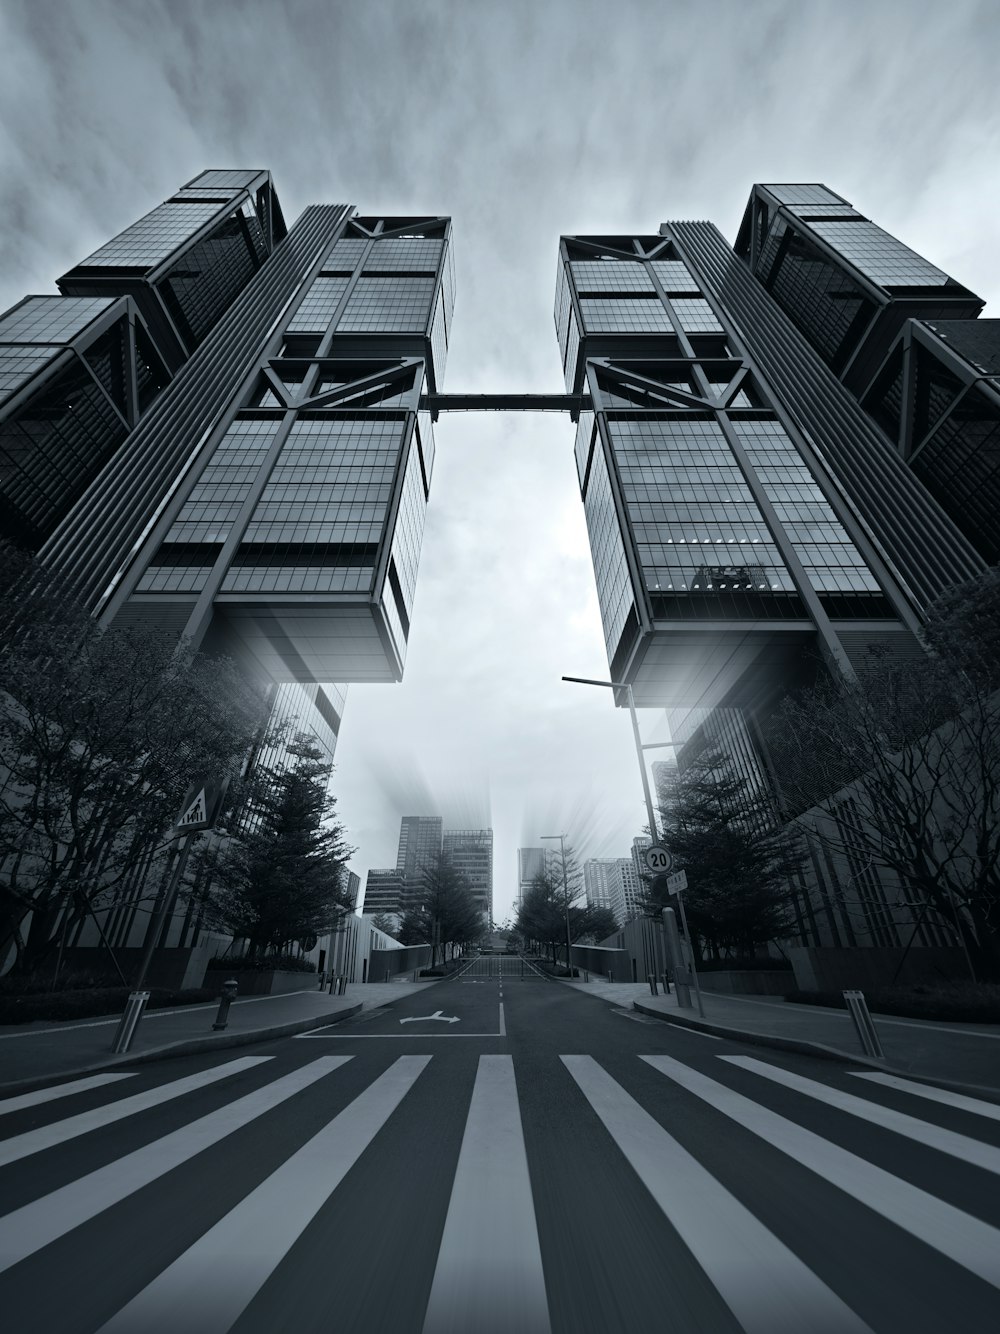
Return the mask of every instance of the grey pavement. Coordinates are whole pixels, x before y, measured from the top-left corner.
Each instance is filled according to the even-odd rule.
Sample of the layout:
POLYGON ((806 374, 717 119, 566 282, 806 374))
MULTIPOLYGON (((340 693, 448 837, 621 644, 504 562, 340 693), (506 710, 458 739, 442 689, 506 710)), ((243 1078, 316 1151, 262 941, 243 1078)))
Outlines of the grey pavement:
POLYGON ((807 1052, 861 1064, 870 1063, 874 1068, 996 1094, 1000 1092, 1000 1026, 923 1021, 876 1014, 872 1016, 884 1054, 884 1062, 867 1059, 847 1011, 789 1003, 778 998, 741 997, 702 991, 705 1020, 700 1019, 697 1008, 681 1009, 675 993, 653 997, 647 983, 621 984, 592 978, 590 982, 561 980, 561 984, 610 1003, 688 1027, 766 1045, 807 1052))
POLYGON ((364 1010, 382 1006, 430 987, 435 981, 405 982, 348 985, 345 995, 333 997, 315 987, 275 996, 238 998, 230 1007, 227 1028, 217 1033, 211 1028, 219 1007, 217 1002, 150 1011, 144 1016, 128 1053, 115 1055, 109 1050, 120 1018, 118 1014, 68 1022, 56 1021, 0 1026, 0 1092, 12 1092, 51 1078, 113 1068, 117 1065, 236 1046, 295 1034, 323 1022, 336 1022, 364 1010))

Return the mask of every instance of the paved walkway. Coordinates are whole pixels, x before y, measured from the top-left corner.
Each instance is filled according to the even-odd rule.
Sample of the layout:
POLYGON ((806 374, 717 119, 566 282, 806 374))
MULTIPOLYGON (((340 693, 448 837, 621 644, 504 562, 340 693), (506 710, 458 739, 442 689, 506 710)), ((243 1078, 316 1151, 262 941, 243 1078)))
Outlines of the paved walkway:
MULTIPOLYGON (((865 1065, 867 1061, 848 1012, 821 1007, 792 1004, 778 998, 740 997, 702 991, 705 1019, 701 1021, 697 1008, 680 1009, 675 993, 653 997, 646 983, 622 984, 593 980, 589 983, 568 980, 561 983, 609 1002, 691 1027, 791 1049, 814 1049, 817 1053, 865 1065)), ((1000 1094, 1000 1026, 932 1022, 875 1014, 873 1019, 885 1057, 884 1063, 870 1062, 877 1068, 901 1075, 930 1079, 1000 1094)))
POLYGON ((433 985, 433 981, 374 984, 349 984, 344 996, 332 996, 315 988, 276 996, 239 998, 231 1005, 227 1029, 217 1033, 211 1028, 218 1009, 217 1002, 147 1012, 127 1054, 115 1056, 109 1051, 120 1018, 119 1014, 69 1022, 52 1021, 0 1027, 0 1093, 50 1078, 101 1069, 171 1054, 230 1047, 304 1031, 315 1024, 387 1004, 433 985))

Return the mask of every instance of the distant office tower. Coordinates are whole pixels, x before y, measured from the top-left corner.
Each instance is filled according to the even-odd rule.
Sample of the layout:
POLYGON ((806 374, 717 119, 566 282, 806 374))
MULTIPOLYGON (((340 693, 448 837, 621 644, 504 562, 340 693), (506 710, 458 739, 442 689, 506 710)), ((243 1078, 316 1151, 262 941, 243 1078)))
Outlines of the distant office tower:
POLYGON ((360 878, 355 872, 348 870, 346 880, 346 904, 351 912, 357 909, 360 890, 360 878))
POLYGON ((445 830, 443 836, 442 851, 449 856, 454 866, 467 877, 479 910, 491 925, 493 920, 493 829, 475 830, 445 830))
POLYGON ((546 849, 542 847, 518 848, 518 890, 514 908, 516 913, 524 896, 536 878, 545 874, 546 866, 545 857, 546 849))
POLYGON ((612 858, 589 859, 582 864, 587 906, 606 908, 614 914, 617 923, 621 925, 626 919, 626 904, 624 886, 618 865, 618 860, 612 858))
POLYGON ((392 915, 398 919, 409 905, 406 900, 404 878, 396 868, 372 868, 367 873, 362 911, 364 915, 369 916, 381 914, 392 915))
POLYGON ((643 863, 642 854, 652 843, 651 837, 645 835, 633 837, 631 851, 631 859, 637 879, 641 880, 647 873, 643 863))
POLYGON ((637 872, 636 861, 634 857, 616 859, 620 891, 624 904, 623 921, 629 921, 641 914, 641 902, 645 895, 646 885, 637 872))
POLYGON ((454 298, 449 219, 358 217, 351 205, 312 205, 287 232, 266 171, 207 171, 59 280, 64 297, 32 298, 0 319, 1 448, 4 452, 0 497, 11 529, 105 622, 151 621, 211 651, 228 651, 263 682, 392 681, 402 677, 434 450, 430 417, 419 409, 421 392, 441 389, 454 298))
POLYGON ((416 880, 426 868, 434 865, 442 849, 442 817, 404 816, 401 821, 397 855, 396 870, 405 877, 416 880))

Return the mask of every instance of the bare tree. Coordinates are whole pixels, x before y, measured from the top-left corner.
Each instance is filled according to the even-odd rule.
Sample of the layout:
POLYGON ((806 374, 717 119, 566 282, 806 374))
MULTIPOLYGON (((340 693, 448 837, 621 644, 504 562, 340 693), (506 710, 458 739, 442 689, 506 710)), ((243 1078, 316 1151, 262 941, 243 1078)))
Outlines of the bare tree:
POLYGON ((845 856, 862 850, 878 865, 893 869, 908 890, 955 924, 979 975, 995 977, 1000 971, 1000 670, 994 652, 1000 641, 1000 579, 994 570, 986 579, 955 590, 932 613, 927 640, 934 651, 921 660, 902 662, 874 652, 860 667, 855 681, 828 680, 782 704, 770 741, 785 793, 796 815, 818 806, 821 813, 807 821, 814 835, 845 856), (838 808, 850 811, 850 820, 836 818, 838 808))

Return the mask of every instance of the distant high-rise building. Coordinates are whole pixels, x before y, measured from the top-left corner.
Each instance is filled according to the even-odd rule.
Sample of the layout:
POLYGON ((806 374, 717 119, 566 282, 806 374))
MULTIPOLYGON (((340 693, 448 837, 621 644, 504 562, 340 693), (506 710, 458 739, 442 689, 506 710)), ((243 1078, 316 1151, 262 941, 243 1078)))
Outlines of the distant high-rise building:
POLYGON ((516 913, 525 894, 537 877, 545 874, 546 868, 546 849, 542 847, 518 848, 518 888, 514 908, 516 913))
POLYGON ((396 868, 372 868, 367 872, 363 905, 363 915, 372 916, 381 914, 392 915, 398 919, 407 908, 404 878, 396 868))
POLYGON ((493 920, 493 829, 475 830, 446 830, 443 835, 442 850, 458 870, 467 877, 479 910, 491 925, 493 920))
POLYGON ((616 859, 621 895, 624 902, 623 920, 627 921, 641 914, 640 904, 645 895, 646 885, 640 878, 637 868, 635 856, 616 859))
POLYGON ((397 871, 408 879, 416 881, 424 870, 435 863, 442 850, 442 817, 404 816, 401 821, 396 864, 397 871))
POLYGON ((621 925, 626 919, 626 903, 624 887, 617 859, 611 858, 588 859, 582 864, 587 906, 605 908, 613 913, 617 922, 621 925))

